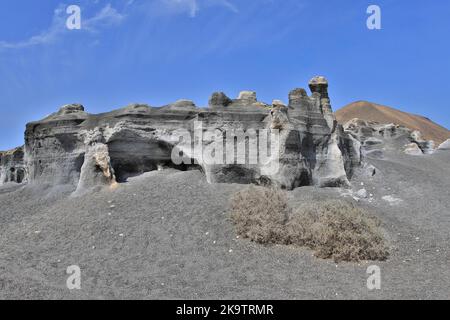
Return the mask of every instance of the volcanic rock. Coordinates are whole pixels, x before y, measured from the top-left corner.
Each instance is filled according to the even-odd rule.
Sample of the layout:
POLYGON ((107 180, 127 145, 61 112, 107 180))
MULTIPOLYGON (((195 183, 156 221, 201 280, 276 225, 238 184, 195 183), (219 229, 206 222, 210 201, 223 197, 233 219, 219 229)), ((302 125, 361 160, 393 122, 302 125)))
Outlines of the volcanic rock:
POLYGON ((23 154, 14 164, 10 155, 2 155, 1 169, 3 182, 11 180, 27 181, 34 184, 72 185, 79 193, 97 186, 106 186, 126 181, 130 177, 167 167, 183 170, 200 168, 209 183, 244 183, 271 184, 282 188, 291 189, 305 185, 315 185, 323 187, 348 186, 354 170, 362 163, 361 144, 357 138, 344 130, 337 122, 333 114, 328 93, 328 83, 324 77, 315 77, 308 83, 313 94, 309 97, 304 89, 295 89, 290 92, 288 106, 276 100, 270 105, 257 101, 255 92, 247 91, 241 92, 238 99, 231 100, 223 93, 214 93, 209 100, 210 109, 199 109, 191 100, 183 100, 158 108, 142 104, 133 104, 118 110, 96 115, 87 113, 82 105, 74 104, 64 106, 57 112, 41 120, 27 124, 23 154), (256 136, 261 146, 268 138, 276 136, 279 140, 279 153, 269 152, 266 156, 258 148, 257 153, 250 151, 249 145, 256 146, 250 139, 256 136), (222 142, 237 141, 229 149, 225 148, 222 162, 220 150, 210 148, 216 142, 225 138, 232 138, 222 142), (5 173, 12 168, 11 164, 22 168, 23 177, 19 179, 5 173), (211 151, 217 162, 211 163, 206 160, 206 150, 211 151), (182 156, 183 162, 174 162, 173 155, 177 153, 182 156), (204 150, 199 153, 193 146, 201 144, 204 150))

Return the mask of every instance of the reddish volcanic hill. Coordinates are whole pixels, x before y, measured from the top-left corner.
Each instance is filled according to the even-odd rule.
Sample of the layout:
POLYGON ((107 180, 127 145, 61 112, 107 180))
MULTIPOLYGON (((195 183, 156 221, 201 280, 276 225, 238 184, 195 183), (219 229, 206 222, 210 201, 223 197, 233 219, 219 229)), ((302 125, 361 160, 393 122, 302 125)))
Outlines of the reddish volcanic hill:
POLYGON ((413 130, 419 130, 425 139, 435 141, 437 145, 450 138, 450 131, 427 118, 421 116, 408 113, 389 107, 365 101, 359 101, 350 104, 342 108, 336 112, 336 117, 339 123, 343 124, 352 119, 357 118, 368 121, 373 121, 381 123, 393 123, 402 125, 413 130))

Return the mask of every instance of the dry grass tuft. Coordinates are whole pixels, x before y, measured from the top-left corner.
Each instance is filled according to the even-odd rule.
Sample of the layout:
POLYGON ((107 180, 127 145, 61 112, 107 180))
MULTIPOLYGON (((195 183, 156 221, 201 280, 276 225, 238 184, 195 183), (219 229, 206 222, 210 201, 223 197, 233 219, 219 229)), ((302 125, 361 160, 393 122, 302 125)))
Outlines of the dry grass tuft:
POLYGON ((275 243, 282 242, 285 226, 288 220, 289 210, 285 193, 275 189, 258 187, 252 185, 247 188, 235 194, 232 200, 232 212, 231 217, 235 224, 238 234, 253 241, 264 244, 275 243))
POLYGON ((305 204, 295 210, 291 210, 288 205, 285 191, 254 186, 250 186, 234 195, 232 202, 232 220, 235 225, 238 234, 255 242, 265 244, 286 244, 307 247, 315 251, 315 255, 320 258, 326 259, 330 258, 337 262, 344 261, 377 260, 385 260, 388 256, 388 251, 382 234, 379 228, 380 222, 375 218, 369 216, 365 210, 356 206, 352 203, 340 200, 334 200, 316 201, 305 204))

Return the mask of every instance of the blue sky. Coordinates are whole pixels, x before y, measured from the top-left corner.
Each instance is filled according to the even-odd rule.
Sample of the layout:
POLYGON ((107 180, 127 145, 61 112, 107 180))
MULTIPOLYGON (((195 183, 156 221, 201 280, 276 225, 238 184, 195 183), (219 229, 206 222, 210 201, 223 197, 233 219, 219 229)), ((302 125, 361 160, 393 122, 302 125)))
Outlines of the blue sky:
POLYGON ((307 82, 313 75, 324 75, 330 80, 330 92, 334 110, 356 100, 366 100, 395 107, 405 111, 423 115, 449 128, 450 122, 449 100, 446 95, 450 92, 450 1, 362 0, 91 0, 64 2, 57 0, 1 0, 0 5, 0 151, 23 144, 23 133, 27 122, 40 119, 67 103, 82 103, 90 113, 99 113, 137 102, 158 106, 183 98, 194 100, 198 106, 205 106, 212 91, 222 91, 235 98, 241 90, 256 90, 261 101, 270 102, 275 99, 286 101, 288 92, 294 87, 307 87, 307 82), (65 29, 66 9, 72 3, 82 8, 82 30, 65 29), (368 30, 366 9, 371 4, 380 5, 382 12, 382 30, 368 30))

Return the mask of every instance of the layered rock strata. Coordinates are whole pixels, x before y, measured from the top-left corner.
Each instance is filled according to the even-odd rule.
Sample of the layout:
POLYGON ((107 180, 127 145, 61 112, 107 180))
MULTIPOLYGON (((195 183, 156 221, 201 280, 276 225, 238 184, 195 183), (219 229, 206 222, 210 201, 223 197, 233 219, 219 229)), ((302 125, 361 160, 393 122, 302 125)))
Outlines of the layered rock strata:
POLYGON ((201 169, 210 183, 247 183, 270 184, 289 189, 307 185, 315 185, 323 187, 348 185, 354 168, 361 164, 360 142, 338 124, 332 111, 328 91, 328 83, 324 77, 314 77, 309 84, 311 96, 303 89, 296 89, 290 92, 288 105, 276 99, 271 105, 258 101, 256 93, 251 91, 241 92, 237 99, 230 99, 222 92, 214 93, 210 98, 208 108, 198 108, 192 101, 183 100, 158 108, 140 104, 135 104, 103 114, 88 114, 82 105, 76 104, 64 106, 57 112, 41 120, 26 125, 25 146, 20 157, 12 162, 10 155, 2 155, 2 179, 55 185, 68 184, 76 186, 79 192, 100 185, 111 185, 125 181, 130 177, 154 170, 170 167, 182 170, 197 168, 201 169), (258 148, 255 154, 249 146, 257 141, 259 147, 267 140, 262 136, 267 134, 269 138, 276 133, 279 140, 279 149, 269 157, 270 162, 276 161, 276 170, 267 170, 267 163, 261 163, 264 154, 258 148), (199 142, 206 149, 217 139, 223 139, 224 149, 223 162, 210 163, 194 149, 199 142), (180 132, 192 134, 192 148, 180 141, 180 132), (5 174, 11 168, 21 168, 24 176, 20 179, 5 174), (173 161, 174 151, 181 153, 186 160, 179 164, 173 161), (201 124, 200 137, 194 133, 201 124), (216 136, 211 136, 206 132, 215 132, 216 136), (239 141, 242 132, 245 139, 239 141), (233 140, 231 148, 226 147, 233 140), (243 163, 237 159, 246 159, 243 163), (251 140, 255 134, 256 140, 251 140))

